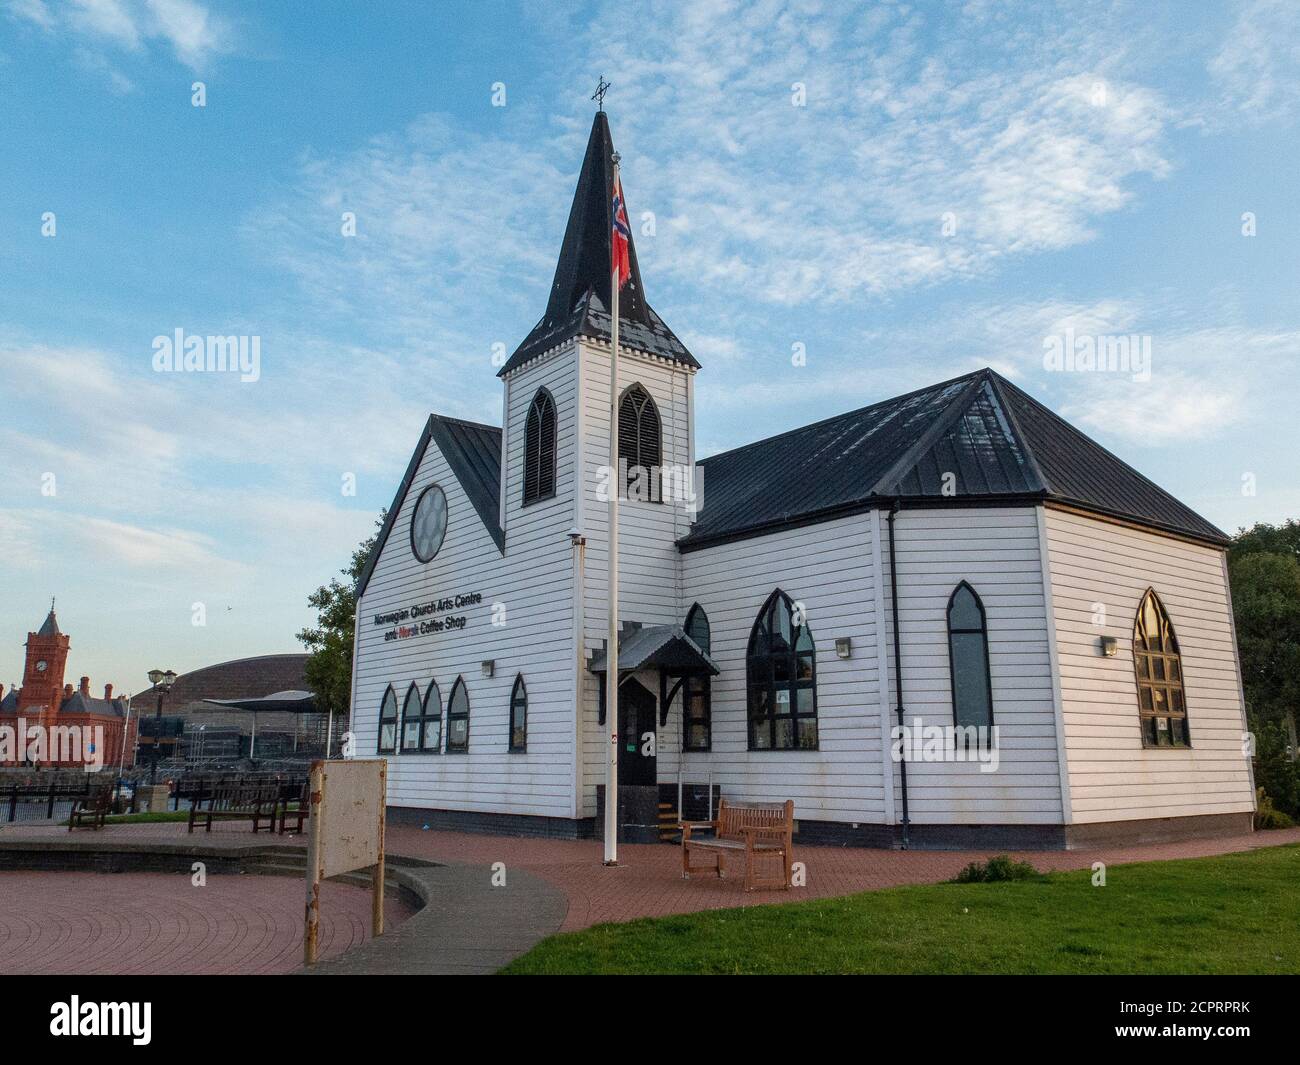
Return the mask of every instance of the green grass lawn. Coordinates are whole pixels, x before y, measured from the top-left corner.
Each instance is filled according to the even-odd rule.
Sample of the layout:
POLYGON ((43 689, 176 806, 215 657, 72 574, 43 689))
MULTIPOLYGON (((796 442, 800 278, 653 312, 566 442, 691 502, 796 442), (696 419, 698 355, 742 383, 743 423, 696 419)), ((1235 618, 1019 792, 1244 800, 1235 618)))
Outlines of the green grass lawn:
POLYGON ((1300 973, 1300 844, 1212 858, 1109 866, 1106 887, 1092 887, 1090 870, 1051 874, 1031 881, 905 887, 840 898, 725 910, 599 926, 549 938, 503 970, 515 974, 666 974, 887 973, 1073 974, 1130 973, 1188 974, 1300 973))

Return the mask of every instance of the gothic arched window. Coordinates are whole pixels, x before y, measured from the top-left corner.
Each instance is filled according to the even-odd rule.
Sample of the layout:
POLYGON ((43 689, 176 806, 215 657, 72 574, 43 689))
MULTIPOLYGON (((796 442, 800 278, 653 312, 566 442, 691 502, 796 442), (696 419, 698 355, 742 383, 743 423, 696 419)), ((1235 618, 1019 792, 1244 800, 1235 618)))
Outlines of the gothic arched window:
POLYGON ((1165 609, 1153 590, 1148 589, 1140 603, 1134 625, 1133 652, 1143 745, 1149 747, 1184 747, 1190 744, 1180 652, 1174 629, 1165 609))
POLYGON ((409 687, 403 702, 401 720, 401 750, 406 751, 419 751, 420 743, 422 700, 417 685, 413 682, 409 687))
MULTIPOLYGON (((709 751, 711 747, 711 677, 705 676, 687 676, 683 681, 683 751, 709 751)), ((705 654, 711 654, 711 634, 709 620, 706 613, 700 604, 696 602, 689 610, 684 627, 685 632, 705 654)))
POLYGON ((390 684, 383 698, 380 711, 377 749, 379 753, 393 753, 396 749, 398 725, 398 707, 396 695, 390 684))
POLYGON ((448 715, 446 750, 450 753, 464 753, 468 751, 468 740, 470 707, 467 690, 462 678, 456 677, 448 702, 448 715))
POLYGON ((962 581, 953 592, 948 604, 947 619, 950 660, 950 672, 955 725, 959 727, 991 728, 993 718, 986 618, 982 602, 967 581, 962 581))
POLYGON ((431 680, 424 696, 421 723, 421 750, 430 753, 439 753, 441 748, 442 728, 442 706, 440 692, 435 680, 431 680))
POLYGON ((527 693, 522 674, 516 676, 511 695, 509 725, 510 730, 508 748, 510 752, 526 752, 527 736, 527 693))
POLYGON ((619 457, 627 466, 626 492, 629 499, 658 502, 662 501, 660 469, 662 462, 662 426, 658 410, 651 396, 641 384, 635 383, 624 392, 619 407, 618 443, 619 457))
POLYGON ((525 505, 554 496, 556 489, 557 428, 555 402, 547 389, 541 387, 534 397, 528 411, 525 428, 523 499, 525 505))
POLYGON ((813 638, 802 612, 784 592, 778 589, 771 594, 759 613, 751 633, 747 654, 747 684, 749 728, 749 750, 817 749, 818 745, 815 648, 813 638))

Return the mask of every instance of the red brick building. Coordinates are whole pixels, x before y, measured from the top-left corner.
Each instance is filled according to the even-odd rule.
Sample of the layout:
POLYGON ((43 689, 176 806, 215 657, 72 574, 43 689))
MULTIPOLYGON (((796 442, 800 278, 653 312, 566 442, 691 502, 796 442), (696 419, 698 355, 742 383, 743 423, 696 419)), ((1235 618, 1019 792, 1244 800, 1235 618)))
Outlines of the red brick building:
POLYGON ((117 767, 125 749, 128 764, 135 744, 136 720, 128 712, 126 700, 114 696, 112 684, 105 684, 102 699, 91 694, 89 677, 82 676, 76 689, 64 680, 71 638, 60 630, 53 605, 40 629, 28 633, 22 686, 6 693, 0 684, 0 729, 8 729, 8 744, 0 744, 0 765, 69 766, 98 762, 106 767, 117 767))

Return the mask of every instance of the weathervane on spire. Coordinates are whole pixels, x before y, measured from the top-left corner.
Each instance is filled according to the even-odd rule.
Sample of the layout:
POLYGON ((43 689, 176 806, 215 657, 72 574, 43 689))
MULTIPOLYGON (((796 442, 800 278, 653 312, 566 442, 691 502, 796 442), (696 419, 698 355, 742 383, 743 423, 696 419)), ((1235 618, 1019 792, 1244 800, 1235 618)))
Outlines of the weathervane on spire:
POLYGON ((598 111, 603 112, 603 101, 607 92, 611 87, 611 83, 606 82, 602 73, 599 78, 597 89, 591 98, 598 103, 598 111))

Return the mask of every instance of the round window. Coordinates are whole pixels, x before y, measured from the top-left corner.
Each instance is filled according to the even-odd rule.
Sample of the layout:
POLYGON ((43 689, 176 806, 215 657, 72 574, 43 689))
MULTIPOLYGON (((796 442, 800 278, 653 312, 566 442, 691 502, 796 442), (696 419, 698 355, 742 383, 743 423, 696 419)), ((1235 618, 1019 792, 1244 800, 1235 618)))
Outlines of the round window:
POLYGON ((425 489, 418 500, 411 521, 411 541, 413 553, 420 562, 427 563, 435 557, 444 540, 447 524, 447 501, 443 491, 437 484, 425 489))

